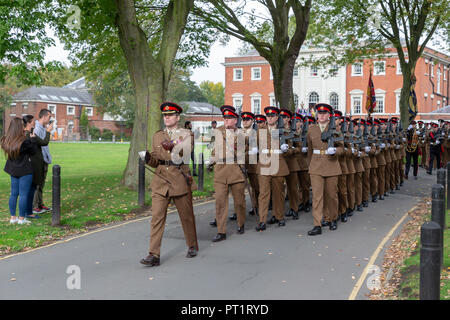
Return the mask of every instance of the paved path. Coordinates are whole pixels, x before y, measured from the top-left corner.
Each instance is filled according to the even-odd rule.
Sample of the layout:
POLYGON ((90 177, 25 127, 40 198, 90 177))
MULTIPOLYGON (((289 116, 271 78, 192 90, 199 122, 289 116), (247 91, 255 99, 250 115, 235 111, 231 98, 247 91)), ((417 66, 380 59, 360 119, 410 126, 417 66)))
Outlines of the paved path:
MULTIPOLYGON (((362 213, 355 213, 347 223, 338 223, 338 231, 331 231, 325 227, 321 236, 309 237, 306 232, 312 228, 312 215, 301 212, 299 221, 288 220, 285 227, 269 226, 263 233, 255 232, 256 218, 248 215, 245 235, 236 235, 236 222, 228 222, 228 240, 214 244, 210 242, 217 230, 208 225, 214 216, 214 201, 198 205, 195 209, 200 250, 198 256, 193 259, 184 258, 187 250, 177 213, 169 214, 163 240, 161 266, 151 269, 138 263, 147 254, 149 237, 149 218, 145 218, 101 230, 48 247, 0 260, 0 299, 233 299, 348 299, 370 258, 383 239, 408 210, 415 206, 420 198, 431 194, 431 186, 436 180, 436 171, 431 177, 420 168, 418 180, 408 180, 400 191, 375 204, 371 203, 362 213), (81 290, 68 290, 66 284, 69 275, 66 271, 69 265, 78 265, 81 271, 81 290)), ((367 287, 364 281, 355 299, 366 299, 367 287)), ((374 263, 381 266, 382 251, 374 263)))

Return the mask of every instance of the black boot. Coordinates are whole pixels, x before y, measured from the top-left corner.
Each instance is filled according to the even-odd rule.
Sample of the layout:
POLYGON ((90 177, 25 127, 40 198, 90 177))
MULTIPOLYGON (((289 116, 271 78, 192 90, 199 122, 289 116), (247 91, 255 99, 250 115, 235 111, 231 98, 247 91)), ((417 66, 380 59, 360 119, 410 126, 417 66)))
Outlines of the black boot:
POLYGON ((384 200, 384 196, 382 195, 380 195, 379 198, 380 200, 384 200))
POLYGON ((399 185, 396 185, 395 190, 400 190, 400 189, 399 185))
POLYGON ((274 217, 276 216, 272 216, 270 220, 267 222, 270 224, 274 224, 280 221, 274 217))
POLYGON ((391 189, 390 194, 395 194, 395 192, 396 191, 392 190, 391 189))
POLYGON ((229 217, 230 221, 231 219, 232 221, 237 220, 237 215, 238 214, 234 213, 229 217))
POLYGON ((322 220, 321 225, 323 227, 330 226, 331 224, 332 223, 324 220, 322 220))
POLYGON ((362 210, 363 212, 363 207, 360 203, 360 205, 357 205, 357 211, 361 212, 362 210))
POLYGON ((285 215, 287 217, 293 216, 294 209, 293 211, 292 207, 285 215))
POLYGON ((312 236, 321 234, 322 233, 321 231, 321 227, 319 226, 315 226, 312 230, 308 231, 308 235, 312 236))
POLYGON ((336 230, 337 228, 337 220, 333 220, 330 224, 329 229, 332 230, 336 230))
POLYGON ((257 208, 252 208, 248 213, 253 216, 253 215, 257 214, 257 208))
POLYGON ((282 219, 278 221, 278 225, 281 226, 285 226, 285 219, 282 219))
POLYGON ((342 214, 341 214, 340 218, 343 223, 347 222, 348 218, 347 211, 346 211, 342 214))
POLYGON ((377 198, 378 196, 379 195, 376 194, 372 195, 372 202, 376 203, 377 202, 377 198))
POLYGON ((261 231, 266 230, 266 224, 264 222, 260 222, 256 227, 256 231, 261 231))
POLYGON ((363 205, 362 203, 363 207, 368 207, 369 204, 368 201, 363 201, 363 205))
POLYGON ((298 208, 298 212, 302 211, 303 209, 304 211, 304 207, 303 203, 301 203, 298 208))
POLYGON ((217 227, 217 223, 216 219, 208 224, 212 225, 210 226, 217 227))
POLYGON ((226 234, 218 233, 212 240, 212 242, 218 242, 224 240, 226 240, 226 234))
POLYGON ((299 215, 298 212, 293 211, 293 220, 298 220, 299 219, 299 215))
POLYGON ((304 204, 304 211, 306 212, 310 212, 311 208, 309 203, 308 202, 305 206, 304 204))
POLYGON ((243 234, 245 231, 244 225, 243 225, 237 229, 237 233, 239 234, 243 234))
POLYGON ((353 215, 354 209, 353 207, 353 209, 349 208, 347 210, 347 216, 350 217, 353 215))

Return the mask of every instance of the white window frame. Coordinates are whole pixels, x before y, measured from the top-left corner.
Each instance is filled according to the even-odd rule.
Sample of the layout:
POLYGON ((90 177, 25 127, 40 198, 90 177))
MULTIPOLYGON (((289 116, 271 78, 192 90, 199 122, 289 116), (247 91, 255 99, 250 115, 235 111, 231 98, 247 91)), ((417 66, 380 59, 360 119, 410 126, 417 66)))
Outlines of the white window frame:
POLYGON ((242 105, 243 105, 243 101, 244 95, 240 93, 236 93, 232 95, 233 102, 233 106, 236 108, 242 105), (239 102, 241 103, 238 103, 239 102))
POLYGON ((24 103, 22 103, 23 110, 24 109, 28 109, 28 102, 24 103))
POLYGON ((330 76, 333 77, 337 77, 339 73, 339 66, 337 65, 332 65, 330 69, 330 76))
POLYGON ((298 78, 299 76, 299 67, 297 66, 295 66, 293 70, 293 77, 298 78))
POLYGON ((399 88, 394 91, 395 95, 396 103, 396 109, 395 113, 398 114, 400 114, 400 100, 401 92, 401 88, 399 88))
POLYGON ((233 71, 233 81, 243 81, 243 68, 234 68, 233 71), (240 71, 241 75, 241 77, 239 80, 236 76, 236 72, 239 71, 240 71))
POLYGON ((47 109, 51 111, 51 112, 54 116, 56 119, 57 106, 54 104, 48 104, 47 107, 47 109), (54 110, 51 109, 54 108, 54 110))
POLYGON ((295 110, 297 110, 299 106, 299 97, 298 95, 294 93, 294 100, 295 110))
POLYGON ((435 67, 434 60, 431 64, 431 77, 434 78, 434 65, 435 67))
POLYGON ((339 109, 339 94, 336 92, 331 92, 329 95, 329 101, 330 105, 334 108, 332 109, 339 109), (337 104, 335 107, 332 103, 332 96, 335 95, 337 96, 337 104))
POLYGON ((352 69, 351 76, 363 76, 363 63, 356 63, 352 64, 352 69), (356 73, 355 70, 356 65, 361 67, 360 73, 356 73))
POLYGON ((86 113, 88 117, 92 116, 94 115, 93 108, 94 107, 85 107, 86 113))
MULTIPOLYGON (((397 60, 396 73, 398 75, 402 75, 401 67, 400 62, 400 60, 397 60)), ((405 60, 407 64, 409 60, 407 59, 405 59, 405 60)))
POLYGON ((257 93, 255 93, 251 95, 251 112, 255 114, 261 114, 262 102, 261 95, 257 93), (255 110, 255 101, 259 101, 259 110, 255 110))
POLYGON ((373 66, 374 64, 374 76, 386 75, 386 61, 374 61, 373 66), (380 66, 378 65, 383 65, 383 71, 379 71, 377 70, 377 66, 380 66))
POLYGON ((67 109, 66 114, 69 115, 75 115, 75 106, 71 105, 67 105, 67 109), (69 108, 73 108, 73 112, 69 112, 69 108))
POLYGON ((355 89, 349 92, 350 95, 350 99, 352 114, 358 114, 358 115, 363 113, 363 99, 364 91, 363 91, 359 89, 355 89), (355 110, 355 98, 358 98, 360 101, 361 106, 359 107, 361 108, 360 113, 357 113, 355 110))
POLYGON ((271 67, 270 68, 270 80, 273 80, 273 71, 271 67))
POLYGON ((318 77, 319 75, 319 68, 316 66, 311 66, 310 69, 310 77, 318 77))
POLYGON ((269 96, 270 106, 274 106, 276 105, 276 101, 274 93, 273 92, 269 94, 269 96))
POLYGON ((379 104, 380 100, 382 103, 383 108, 382 108, 381 112, 376 112, 374 109, 374 115, 375 113, 380 114, 384 114, 386 109, 385 101, 386 91, 385 91, 381 89, 377 89, 376 91, 375 89, 375 95, 377 103, 376 105, 376 109, 377 111, 380 106, 380 102, 379 104))
POLYGON ((437 90, 435 91, 439 94, 441 94, 441 75, 440 66, 437 70, 437 77, 436 81, 437 85, 437 90))
POLYGON ((251 80, 253 80, 257 81, 262 80, 262 68, 260 67, 252 67, 251 70, 251 80), (259 70, 259 77, 255 77, 255 71, 256 71, 259 70))
POLYGON ((316 91, 312 91, 308 94, 307 99, 308 97, 308 107, 310 103, 314 103, 316 104, 320 102, 320 96, 316 91), (310 100, 311 96, 314 92, 317 96, 317 102, 313 102, 310 100))

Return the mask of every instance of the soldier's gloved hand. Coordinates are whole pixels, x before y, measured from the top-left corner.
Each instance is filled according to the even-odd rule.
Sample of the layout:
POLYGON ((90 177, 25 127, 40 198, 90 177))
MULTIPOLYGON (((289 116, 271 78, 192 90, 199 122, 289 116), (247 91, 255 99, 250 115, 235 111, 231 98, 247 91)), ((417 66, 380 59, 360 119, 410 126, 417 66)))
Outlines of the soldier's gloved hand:
POLYGON ((161 145, 165 150, 172 151, 172 150, 174 147, 175 146, 173 142, 166 140, 164 140, 161 144, 161 145))
POLYGON ((253 155, 258 153, 258 148, 257 147, 253 147, 249 153, 250 154, 252 154, 253 155))
POLYGON ((358 157, 361 157, 362 156, 362 152, 358 151, 358 157))
POLYGON ((334 155, 336 152, 336 148, 334 147, 330 147, 327 149, 327 153, 330 155, 334 155))
POLYGON ((420 131, 416 130, 416 134, 419 135, 420 135, 420 131))
POLYGON ((395 148, 395 149, 399 150, 397 149, 400 149, 400 145, 396 145, 395 148))
POLYGON ((308 149, 307 147, 302 147, 302 153, 307 153, 308 149))
POLYGON ((392 145, 389 143, 387 143, 387 146, 390 147, 392 145))
POLYGON ((352 147, 351 151, 352 149, 352 153, 356 153, 357 150, 356 149, 352 147))
POLYGON ((381 149, 384 149, 386 146, 383 142, 380 146, 381 149))
POLYGON ((411 130, 413 127, 411 124, 409 125, 407 130, 411 130))
POLYGON ((402 141, 405 142, 408 140, 406 138, 402 138, 402 141))
POLYGON ((438 140, 436 140, 436 144, 440 144, 440 141, 438 140))
POLYGON ((280 148, 282 152, 285 152, 289 150, 289 145, 287 144, 282 144, 280 148))
POLYGON ((148 150, 146 150, 145 159, 145 163, 148 163, 150 161, 151 157, 151 156, 148 150))
POLYGON ((371 151, 371 147, 367 146, 365 148, 365 152, 367 153, 371 151))

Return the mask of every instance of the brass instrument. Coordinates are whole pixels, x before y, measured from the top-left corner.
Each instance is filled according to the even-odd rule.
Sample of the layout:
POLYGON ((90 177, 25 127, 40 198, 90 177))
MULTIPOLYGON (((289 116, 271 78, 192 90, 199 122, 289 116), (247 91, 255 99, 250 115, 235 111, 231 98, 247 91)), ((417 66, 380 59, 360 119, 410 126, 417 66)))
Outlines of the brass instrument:
POLYGON ((410 153, 414 153, 418 147, 419 135, 417 134, 415 129, 413 129, 413 133, 412 137, 410 135, 408 135, 408 139, 406 148, 406 151, 410 153), (410 137, 411 137, 411 139, 409 139, 410 137))

